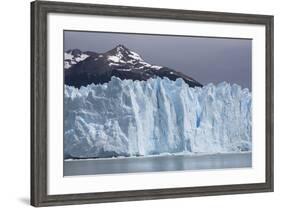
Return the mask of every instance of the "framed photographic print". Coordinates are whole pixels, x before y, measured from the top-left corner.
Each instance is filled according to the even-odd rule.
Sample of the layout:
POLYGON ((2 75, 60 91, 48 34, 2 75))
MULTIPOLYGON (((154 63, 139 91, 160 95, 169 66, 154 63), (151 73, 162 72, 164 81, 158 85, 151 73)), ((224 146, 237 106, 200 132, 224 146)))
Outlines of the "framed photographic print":
POLYGON ((273 191, 273 16, 214 12, 133 7, 40 1, 31 2, 31 197, 31 205, 42 206, 139 200, 273 191))

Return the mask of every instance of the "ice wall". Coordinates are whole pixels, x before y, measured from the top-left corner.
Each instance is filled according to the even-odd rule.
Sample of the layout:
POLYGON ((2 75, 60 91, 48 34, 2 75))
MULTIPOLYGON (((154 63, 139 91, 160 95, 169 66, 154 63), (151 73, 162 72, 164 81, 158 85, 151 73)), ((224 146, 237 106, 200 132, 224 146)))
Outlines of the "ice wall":
POLYGON ((78 158, 124 156, 149 155, 165 153, 208 153, 231 152, 251 151, 251 93, 246 89, 242 89, 237 84, 231 85, 224 82, 217 85, 210 84, 201 88, 190 88, 181 78, 174 81, 159 78, 146 81, 121 80, 114 77, 110 82, 100 85, 89 85, 79 89, 65 85, 64 102, 64 158, 78 158))

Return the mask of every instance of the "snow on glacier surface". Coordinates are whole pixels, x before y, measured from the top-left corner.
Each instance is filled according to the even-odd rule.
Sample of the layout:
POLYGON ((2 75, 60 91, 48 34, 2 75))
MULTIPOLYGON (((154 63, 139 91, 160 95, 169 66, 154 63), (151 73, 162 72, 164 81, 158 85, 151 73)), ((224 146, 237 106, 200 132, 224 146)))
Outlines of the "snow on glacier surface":
POLYGON ((167 153, 221 153, 251 151, 252 146, 251 135, 252 120, 251 116, 251 94, 248 89, 243 89, 238 85, 224 82, 217 85, 209 84, 201 88, 191 88, 181 79, 173 80, 157 78, 144 81, 121 80, 113 76, 110 82, 100 85, 92 84, 79 89, 65 85, 64 98, 64 158, 82 158, 151 155, 167 153))

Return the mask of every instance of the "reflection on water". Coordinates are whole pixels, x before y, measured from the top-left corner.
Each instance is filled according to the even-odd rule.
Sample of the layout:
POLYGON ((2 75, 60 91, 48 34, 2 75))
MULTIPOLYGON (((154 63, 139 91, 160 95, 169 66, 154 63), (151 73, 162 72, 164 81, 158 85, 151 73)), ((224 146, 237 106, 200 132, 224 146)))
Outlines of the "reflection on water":
POLYGON ((170 171, 189 170, 216 169, 233 168, 237 168, 252 167, 252 153, 234 153, 232 154, 225 154, 203 155, 198 155, 194 156, 188 155, 175 155, 152 157, 128 158, 107 159, 79 160, 72 160, 64 161, 64 176, 83 175, 107 174, 118 173, 126 173, 147 172, 170 171))

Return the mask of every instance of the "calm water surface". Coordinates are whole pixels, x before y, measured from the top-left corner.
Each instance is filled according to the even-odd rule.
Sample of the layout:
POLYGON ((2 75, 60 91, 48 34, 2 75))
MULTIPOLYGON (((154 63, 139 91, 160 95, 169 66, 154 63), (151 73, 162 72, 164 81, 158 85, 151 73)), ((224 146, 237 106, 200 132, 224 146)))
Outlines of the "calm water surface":
POLYGON ((252 167, 252 153, 235 153, 231 154, 227 153, 228 154, 200 155, 193 156, 189 155, 174 155, 151 157, 127 158, 102 159, 82 160, 68 160, 64 161, 64 176, 87 175, 103 174, 122 173, 150 172, 169 171, 191 170, 214 169, 239 168, 252 167))

